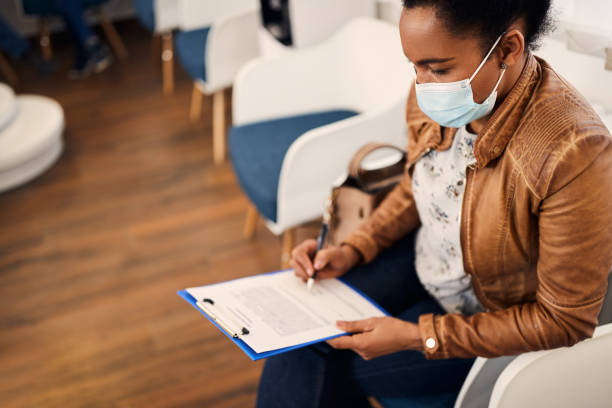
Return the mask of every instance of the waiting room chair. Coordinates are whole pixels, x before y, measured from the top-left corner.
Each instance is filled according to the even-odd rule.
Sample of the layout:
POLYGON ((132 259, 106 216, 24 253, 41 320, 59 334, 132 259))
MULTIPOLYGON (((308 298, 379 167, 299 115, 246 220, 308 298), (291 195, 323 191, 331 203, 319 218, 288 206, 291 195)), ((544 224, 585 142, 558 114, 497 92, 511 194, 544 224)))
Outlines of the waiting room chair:
POLYGON ((133 0, 133 4, 138 18, 142 25, 154 34, 156 38, 161 39, 161 60, 163 87, 163 94, 168 95, 174 91, 174 55, 173 32, 178 26, 178 2, 175 0, 133 0))
MULTIPOLYGON (((17 0, 17 10, 22 10, 26 15, 38 17, 40 36, 40 42, 43 58, 49 61, 52 57, 52 48, 48 26, 48 18, 54 15, 55 11, 50 0, 17 0), (19 3, 21 1, 21 8, 19 3)), ((97 8, 100 24, 106 36, 113 51, 118 58, 123 59, 127 58, 128 53, 119 35, 109 19, 106 15, 102 6, 110 0, 81 0, 84 9, 97 8)))
POLYGON ((259 55, 259 46, 257 36, 257 31, 260 24, 258 0, 226 0, 220 1, 178 0, 180 31, 175 34, 175 47, 178 60, 194 81, 190 113, 190 118, 194 121, 201 117, 203 94, 213 95, 213 157, 216 164, 224 161, 226 148, 225 111, 224 91, 231 86, 238 71, 247 62, 259 55))
POLYGON ((612 389, 610 385, 610 369, 612 362, 612 270, 608 280, 608 290, 598 317, 598 325, 592 338, 578 343, 574 346, 526 353, 516 356, 506 356, 488 359, 480 357, 476 359, 458 395, 454 393, 446 393, 429 396, 409 398, 380 398, 379 402, 385 408, 445 408, 453 406, 457 408, 503 408, 526 407, 559 408, 592 407, 609 407, 612 400, 612 389))
POLYGON ((316 45, 326 40, 352 19, 363 17, 375 18, 377 13, 377 0, 286 0, 288 22, 284 25, 289 26, 287 35, 291 40, 291 45, 287 46, 278 41, 264 28, 260 28, 260 40, 263 55, 273 55, 287 51, 316 45))
POLYGON ((233 166, 240 184, 252 204, 248 210, 244 233, 246 237, 253 237, 259 213, 263 216, 269 229, 277 235, 283 235, 282 265, 286 265, 294 242, 294 228, 321 216, 332 186, 347 169, 351 157, 365 143, 375 141, 391 143, 406 148, 405 102, 414 76, 402 52, 397 27, 376 19, 360 18, 350 22, 327 41, 316 46, 250 62, 238 73, 233 92, 233 127, 230 133, 230 148, 233 166))
POLYGON ((566 42, 550 38, 543 40, 542 47, 534 53, 546 60, 549 64, 581 93, 593 106, 608 129, 612 132, 612 87, 612 70, 605 69, 604 58, 573 51, 568 48, 566 42))

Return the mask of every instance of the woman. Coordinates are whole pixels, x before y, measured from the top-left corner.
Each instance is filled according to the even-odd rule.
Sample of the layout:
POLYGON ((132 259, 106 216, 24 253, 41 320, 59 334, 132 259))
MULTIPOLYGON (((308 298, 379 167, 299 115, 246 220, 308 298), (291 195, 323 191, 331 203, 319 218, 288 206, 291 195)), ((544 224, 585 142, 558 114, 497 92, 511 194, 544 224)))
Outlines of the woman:
POLYGON ((287 353, 268 360, 261 377, 258 406, 367 406, 364 396, 393 397, 458 392, 475 356, 492 357, 571 345, 592 335, 606 290, 607 277, 612 265, 612 146, 610 133, 580 94, 530 51, 549 27, 550 1, 491 0, 405 0, 399 28, 404 52, 416 71, 416 83, 407 102, 407 121, 409 129, 408 162, 404 178, 364 224, 350 235, 341 246, 322 249, 311 263, 315 243, 310 239, 294 249, 292 263, 296 274, 304 280, 316 270, 318 279, 342 276, 371 296, 395 316, 354 322, 338 322, 338 327, 352 334, 324 344, 287 353))

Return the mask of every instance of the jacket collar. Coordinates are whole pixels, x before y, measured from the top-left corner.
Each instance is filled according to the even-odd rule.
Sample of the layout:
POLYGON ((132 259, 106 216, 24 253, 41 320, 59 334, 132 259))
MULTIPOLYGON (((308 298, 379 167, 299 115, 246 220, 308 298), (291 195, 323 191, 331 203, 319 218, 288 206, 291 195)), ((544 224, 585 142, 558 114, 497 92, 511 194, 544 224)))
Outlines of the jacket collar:
MULTIPOLYGON (((496 110, 476 139, 474 146, 474 156, 477 162, 476 167, 480 168, 484 167, 491 161, 501 156, 512 136, 516 131, 526 107, 532 99, 533 91, 537 85, 541 76, 541 67, 535 56, 529 52, 523 71, 502 103, 496 110)), ((436 143, 438 150, 445 150, 451 147, 457 128, 443 128, 424 114, 418 106, 413 86, 408 101, 406 117, 407 123, 411 132, 422 131, 429 127, 428 143, 436 143)))

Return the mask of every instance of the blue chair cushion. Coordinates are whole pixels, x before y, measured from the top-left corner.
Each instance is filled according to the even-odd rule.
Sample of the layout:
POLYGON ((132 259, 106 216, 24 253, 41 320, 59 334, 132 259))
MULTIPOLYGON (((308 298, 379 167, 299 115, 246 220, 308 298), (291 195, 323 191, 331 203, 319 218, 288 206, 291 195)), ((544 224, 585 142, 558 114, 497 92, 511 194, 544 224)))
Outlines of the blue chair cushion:
MULTIPOLYGON (((56 9, 53 1, 45 0, 22 0, 23 8, 26 14, 37 15, 56 14, 56 9)), ((110 0, 81 0, 81 3, 84 9, 94 6, 100 5, 108 2, 110 0)))
POLYGON ((277 218, 277 191, 282 163, 287 152, 292 143, 300 136, 309 130, 354 116, 359 112, 344 110, 334 110, 315 113, 306 114, 233 127, 230 132, 229 142, 232 161, 239 183, 244 191, 261 214, 267 219, 275 222, 277 218))
POLYGON ((180 31, 175 36, 175 50, 178 59, 181 65, 193 79, 199 79, 206 81, 205 55, 206 51, 207 38, 210 28, 209 27, 201 29, 188 31, 180 31))
POLYGON ((452 408, 458 396, 458 392, 450 392, 446 393, 442 393, 433 395, 427 395, 410 397, 396 398, 378 398, 378 400, 384 408, 452 408))
POLYGON ((155 31, 155 21, 154 4, 154 0, 133 0, 133 5, 136 11, 138 18, 142 25, 150 31, 155 31))

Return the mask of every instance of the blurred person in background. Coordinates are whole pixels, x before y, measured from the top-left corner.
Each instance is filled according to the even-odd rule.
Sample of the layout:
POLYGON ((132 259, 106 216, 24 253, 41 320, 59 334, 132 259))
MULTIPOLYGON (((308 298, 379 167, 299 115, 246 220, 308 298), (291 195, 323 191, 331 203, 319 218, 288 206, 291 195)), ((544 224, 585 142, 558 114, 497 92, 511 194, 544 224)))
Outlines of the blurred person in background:
POLYGON ((63 18, 68 31, 74 39, 75 49, 75 59, 73 67, 69 73, 69 79, 77 79, 86 77, 92 73, 99 73, 103 71, 111 65, 113 61, 112 55, 108 47, 91 29, 85 20, 83 8, 82 4, 80 0, 46 0, 51 3, 57 14, 63 18))

